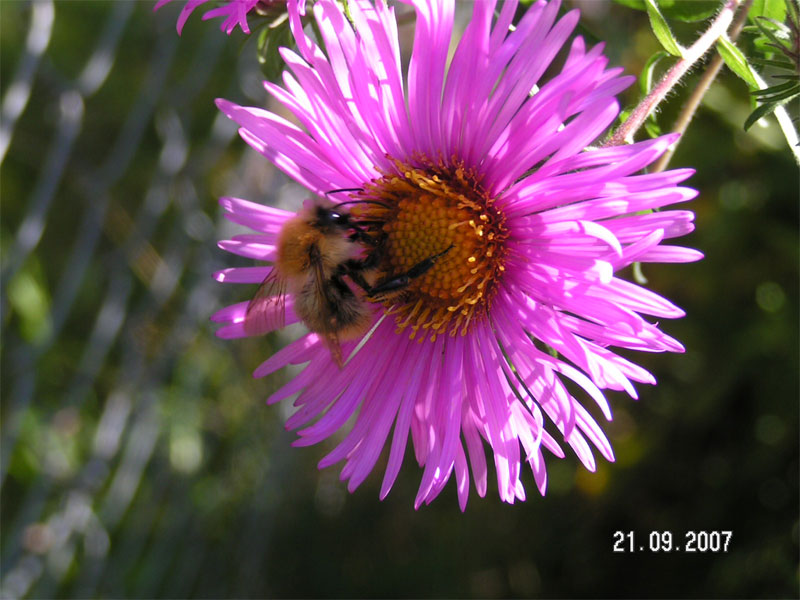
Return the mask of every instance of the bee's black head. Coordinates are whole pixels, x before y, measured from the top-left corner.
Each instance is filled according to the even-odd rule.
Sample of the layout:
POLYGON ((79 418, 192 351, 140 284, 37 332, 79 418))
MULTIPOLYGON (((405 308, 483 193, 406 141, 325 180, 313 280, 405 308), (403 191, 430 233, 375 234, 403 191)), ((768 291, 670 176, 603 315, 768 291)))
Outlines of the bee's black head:
POLYGON ((351 223, 349 213, 343 210, 337 210, 335 206, 331 207, 318 206, 316 215, 318 224, 322 229, 337 228, 348 228, 351 223))

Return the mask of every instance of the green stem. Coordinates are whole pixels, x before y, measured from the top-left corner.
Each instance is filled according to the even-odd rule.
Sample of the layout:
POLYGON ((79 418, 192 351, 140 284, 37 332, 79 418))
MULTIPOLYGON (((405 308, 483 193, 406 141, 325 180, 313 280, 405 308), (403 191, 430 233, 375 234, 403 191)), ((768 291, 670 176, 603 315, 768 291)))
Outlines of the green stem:
POLYGON ((702 58, 711 47, 728 29, 740 0, 727 0, 722 9, 702 36, 691 46, 683 51, 683 56, 664 76, 656 86, 633 111, 625 122, 618 128, 604 146, 614 146, 633 142, 633 137, 648 117, 658 106, 692 66, 702 58))
MULTIPOLYGON (((720 54, 717 52, 678 116, 672 130, 677 133, 683 134, 691 121, 705 94, 716 77, 724 62, 720 54)), ((729 38, 732 42, 736 40, 747 19, 747 14, 754 0, 745 0, 736 19, 728 32, 729 38)), ((652 167, 651 172, 660 172, 665 170, 676 148, 677 143, 671 146, 658 160, 652 167)))

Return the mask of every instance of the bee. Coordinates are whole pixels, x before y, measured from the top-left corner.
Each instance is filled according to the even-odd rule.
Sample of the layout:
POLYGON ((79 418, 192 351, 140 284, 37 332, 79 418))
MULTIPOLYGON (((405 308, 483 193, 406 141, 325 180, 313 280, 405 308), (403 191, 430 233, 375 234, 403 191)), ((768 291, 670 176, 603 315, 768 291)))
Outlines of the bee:
POLYGON ((283 326, 286 294, 292 296, 295 313, 311 331, 318 334, 326 345, 338 366, 342 366, 341 342, 361 338, 372 325, 372 315, 367 300, 381 301, 405 289, 413 280, 430 270, 438 259, 445 255, 453 246, 422 261, 404 273, 385 276, 377 281, 384 254, 385 235, 380 218, 359 219, 345 208, 344 204, 373 203, 388 209, 383 203, 369 200, 335 203, 320 197, 306 202, 300 212, 283 225, 277 239, 277 256, 272 270, 263 281, 246 309, 244 325, 247 334, 257 335, 283 326), (347 282, 348 278, 357 287, 356 292, 347 282))

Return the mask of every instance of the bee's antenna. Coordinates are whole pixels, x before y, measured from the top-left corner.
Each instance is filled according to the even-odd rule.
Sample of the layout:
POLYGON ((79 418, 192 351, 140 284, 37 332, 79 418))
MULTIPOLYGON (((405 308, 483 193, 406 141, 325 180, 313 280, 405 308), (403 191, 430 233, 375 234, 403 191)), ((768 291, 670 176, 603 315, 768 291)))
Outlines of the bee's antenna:
POLYGON ((356 192, 363 191, 363 189, 361 188, 343 188, 341 189, 337 189, 328 191, 323 195, 327 196, 333 194, 348 192, 356 192))
MULTIPOLYGON (((353 200, 342 202, 337 203, 337 206, 349 204, 368 203, 379 205, 390 211, 390 207, 386 204, 375 200, 363 200, 353 200)), ((338 189, 325 192, 326 196, 333 194, 348 192, 364 192, 363 188, 345 188, 341 189, 338 189)))
POLYGON ((383 207, 388 210, 392 210, 390 206, 382 202, 374 200, 351 200, 353 201, 348 201, 337 203, 337 207, 338 206, 350 204, 355 204, 364 203, 375 204, 383 207))

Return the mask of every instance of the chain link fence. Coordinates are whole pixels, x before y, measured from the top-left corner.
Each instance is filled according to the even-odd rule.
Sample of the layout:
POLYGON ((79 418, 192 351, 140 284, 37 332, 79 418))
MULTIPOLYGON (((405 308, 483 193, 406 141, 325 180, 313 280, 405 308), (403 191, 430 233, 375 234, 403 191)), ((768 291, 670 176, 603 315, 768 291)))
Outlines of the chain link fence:
MULTIPOLYGON (((127 588, 132 596, 189 596, 202 577, 210 540, 199 540, 191 514, 200 504, 212 513, 241 492, 263 497, 292 457, 259 465, 272 444, 288 445, 277 417, 244 415, 260 403, 245 366, 234 365, 229 347, 215 341, 207 320, 224 295, 210 273, 230 264, 214 241, 231 232, 217 215, 216 197, 226 191, 252 197, 275 196, 283 181, 233 141, 236 128, 213 109, 214 95, 239 96, 242 88, 258 93, 259 68, 210 25, 179 38, 174 31, 175 10, 153 15, 147 2, 37 2, 3 2, 3 77, 0 157, 3 161, 2 285, 3 377, 1 479, 4 487, 1 597, 106 596, 127 588), (247 435, 263 442, 260 447, 235 436, 253 456, 239 456, 242 472, 203 481, 197 471, 212 463, 219 445, 234 446, 228 429, 249 423, 247 435), (227 409, 216 401, 238 404, 227 409)), ((235 524, 227 546, 245 577, 249 562, 236 548, 257 552, 267 538, 248 517, 235 524)), ((217 583, 203 589, 220 596, 227 591, 217 583)), ((268 351, 262 342, 253 353, 268 351)))

